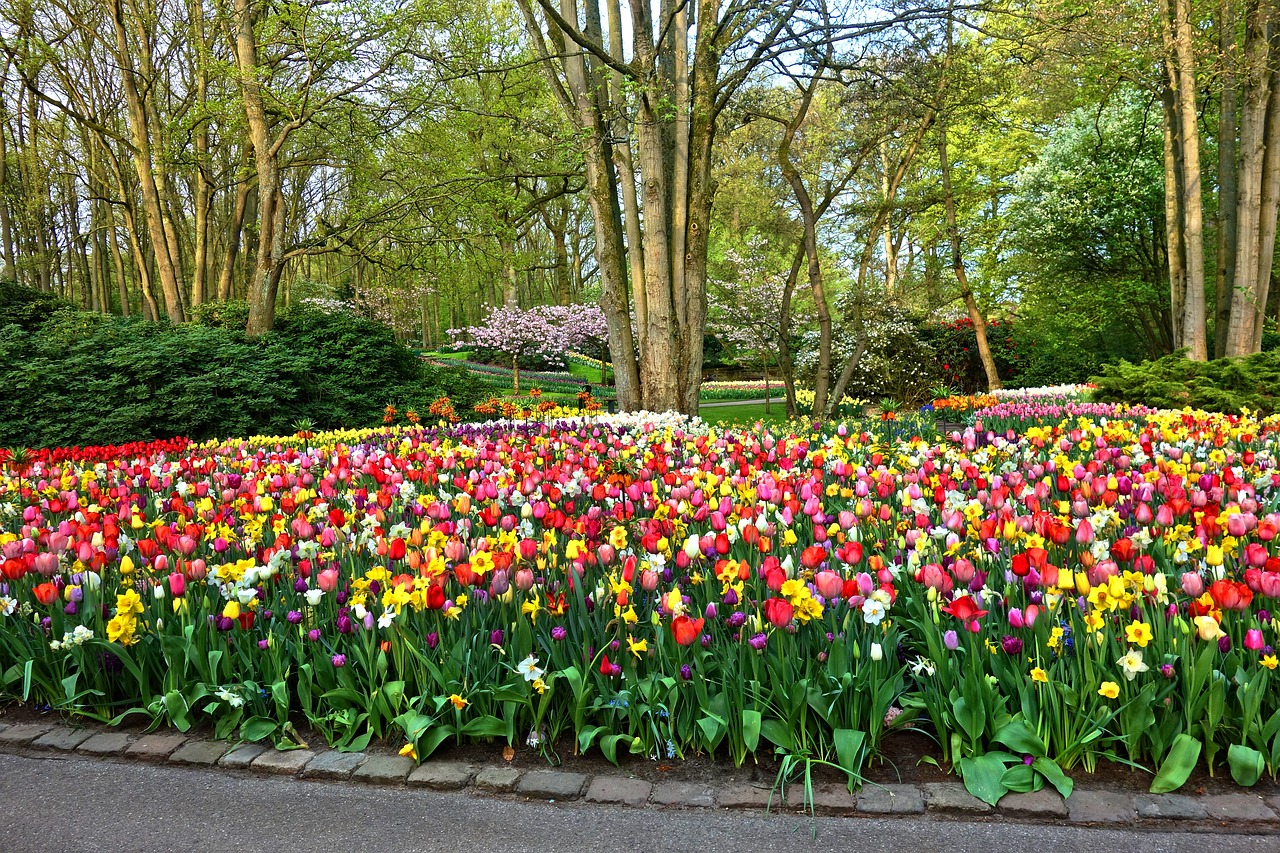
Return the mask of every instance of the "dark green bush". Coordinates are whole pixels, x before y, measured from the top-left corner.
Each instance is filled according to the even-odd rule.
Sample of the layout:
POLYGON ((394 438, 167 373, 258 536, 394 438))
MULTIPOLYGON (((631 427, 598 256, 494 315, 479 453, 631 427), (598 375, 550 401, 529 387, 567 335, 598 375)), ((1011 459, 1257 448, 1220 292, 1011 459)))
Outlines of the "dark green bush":
POLYGON ((447 393, 460 413, 467 414, 483 390, 462 371, 429 367, 395 341, 388 328, 350 314, 327 314, 314 310, 282 311, 277 330, 254 340, 238 329, 186 324, 181 326, 64 310, 33 329, 10 323, 0 331, 0 445, 48 446, 106 444, 182 435, 197 439, 240 435, 289 433, 299 419, 308 419, 320 429, 378 425, 388 402, 402 411, 415 407, 425 417, 430 402, 447 393))
POLYGON ((1137 363, 1123 361, 1105 366, 1102 374, 1091 379, 1097 386, 1093 399, 1105 402, 1124 402, 1160 408, 1177 408, 1190 407, 1236 414, 1245 409, 1266 415, 1280 411, 1280 352, 1264 352, 1244 357, 1219 359, 1207 362, 1191 361, 1180 351, 1156 360, 1137 363))
POLYGON ((33 329, 44 323, 57 311, 71 307, 70 303, 51 293, 44 292, 21 285, 11 280, 0 280, 0 327, 13 324, 27 330, 33 329))

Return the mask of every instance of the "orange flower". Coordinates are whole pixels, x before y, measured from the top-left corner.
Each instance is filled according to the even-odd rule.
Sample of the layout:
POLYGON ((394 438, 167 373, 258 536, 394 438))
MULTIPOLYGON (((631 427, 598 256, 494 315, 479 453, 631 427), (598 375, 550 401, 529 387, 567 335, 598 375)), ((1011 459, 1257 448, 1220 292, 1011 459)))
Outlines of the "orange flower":
POLYGON ((685 615, 679 615, 672 621, 671 629, 677 643, 682 646, 691 645, 698 640, 702 632, 705 620, 701 618, 695 620, 685 615))
POLYGON ((33 593, 41 605, 48 606, 58 600, 59 596, 57 587, 52 582, 46 582, 38 585, 33 589, 33 593))

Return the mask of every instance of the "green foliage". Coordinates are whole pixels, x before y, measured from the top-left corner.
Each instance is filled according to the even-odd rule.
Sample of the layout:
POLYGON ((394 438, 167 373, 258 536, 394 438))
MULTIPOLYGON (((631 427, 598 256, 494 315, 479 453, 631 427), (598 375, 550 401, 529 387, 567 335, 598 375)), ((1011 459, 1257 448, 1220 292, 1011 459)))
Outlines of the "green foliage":
POLYGON ((28 330, 38 327, 59 310, 71 307, 69 303, 53 294, 24 286, 10 280, 0 280, 0 327, 12 324, 28 330))
POLYGON ((386 327, 350 314, 326 314, 311 309, 282 312, 278 329, 255 340, 238 330, 189 324, 179 326, 65 310, 30 331, 14 324, 0 328, 0 381, 8 391, 0 400, 0 444, 40 446, 108 444, 181 435, 197 439, 229 435, 288 434, 299 419, 308 419, 321 429, 375 425, 381 421, 383 406, 392 401, 401 411, 413 408, 425 413, 433 399, 449 394, 459 411, 468 411, 478 395, 477 384, 460 371, 428 367, 397 342, 386 327))
POLYGON ((193 321, 199 325, 211 328, 230 329, 246 329, 250 309, 249 302, 242 300, 232 300, 223 302, 207 302, 194 307, 191 312, 193 321))
POLYGON ((1280 411, 1280 352, 1265 352, 1238 358, 1227 358, 1206 362, 1191 361, 1180 351, 1157 360, 1138 363, 1123 361, 1105 366, 1101 374, 1090 379, 1098 386, 1093 398, 1105 402, 1126 402, 1160 408, 1177 408, 1190 407, 1235 414, 1245 410, 1266 415, 1280 411))

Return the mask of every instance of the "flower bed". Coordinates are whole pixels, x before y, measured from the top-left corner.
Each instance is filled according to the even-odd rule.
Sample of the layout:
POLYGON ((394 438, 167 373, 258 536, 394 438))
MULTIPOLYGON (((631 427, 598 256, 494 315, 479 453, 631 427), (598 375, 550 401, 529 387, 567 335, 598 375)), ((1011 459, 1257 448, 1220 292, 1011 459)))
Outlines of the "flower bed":
POLYGON ((955 443, 898 436, 892 421, 792 433, 722 430, 672 415, 590 416, 547 423, 500 422, 123 449, 115 457, 9 460, 0 494, 0 681, 6 694, 107 721, 138 715, 183 729, 208 720, 220 736, 294 743, 293 723, 305 720, 343 750, 391 737, 421 759, 445 742, 494 739, 514 745, 666 758, 713 752, 739 763, 762 751, 839 766, 856 778, 891 729, 928 731, 973 793, 986 800, 1050 784, 1069 794, 1067 770, 1121 760, 1153 771, 1153 791, 1178 788, 1199 762, 1250 785, 1280 764, 1280 708, 1273 599, 1280 597, 1280 422, 1186 412, 1092 421, 1086 413, 1009 438, 968 431, 955 443))

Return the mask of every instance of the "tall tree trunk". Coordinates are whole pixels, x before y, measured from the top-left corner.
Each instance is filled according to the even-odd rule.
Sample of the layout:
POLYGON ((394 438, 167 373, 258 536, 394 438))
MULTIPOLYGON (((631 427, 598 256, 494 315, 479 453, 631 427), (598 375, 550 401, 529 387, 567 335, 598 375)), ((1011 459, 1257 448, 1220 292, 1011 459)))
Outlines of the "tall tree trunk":
POLYGON ((1262 183, 1262 196, 1260 216, 1259 251, 1257 274, 1257 293, 1254 305, 1253 339, 1250 352, 1260 352, 1265 314, 1270 291, 1277 231, 1277 216, 1280 211, 1280 67, 1275 67, 1280 55, 1280 25, 1273 18, 1270 43, 1270 100, 1268 108, 1262 183))
MULTIPOLYGON (((1205 292, 1202 201, 1193 45, 1189 0, 1164 0, 1167 20, 1163 29, 1169 61, 1170 83, 1174 93, 1175 113, 1178 130, 1178 163, 1181 173, 1184 264, 1186 275, 1186 291, 1182 317, 1183 341, 1192 360, 1206 361, 1208 357, 1205 322, 1205 292)), ((1244 234, 1247 228, 1240 222, 1240 233, 1244 234)), ((1241 271, 1237 260, 1237 277, 1241 271)))
POLYGON ((1240 157, 1238 215, 1239 228, 1235 261, 1236 274, 1231 297, 1230 315, 1225 354, 1232 356, 1244 355, 1252 351, 1255 304, 1258 297, 1260 241, 1267 104, 1270 99, 1270 72, 1267 66, 1268 50, 1268 16, 1265 3, 1253 2, 1247 12, 1244 60, 1244 94, 1240 125, 1240 157))
POLYGON ((1218 149, 1217 271, 1215 293, 1215 358, 1226 355, 1235 279, 1237 235, 1237 179, 1238 83, 1235 72, 1235 59, 1237 21, 1236 0, 1222 0, 1219 9, 1219 57, 1222 92, 1219 105, 1218 149))
POLYGON ((129 43, 125 27, 125 14, 122 0, 113 0, 112 9, 116 43, 116 59, 121 65, 121 73, 132 142, 132 157, 140 188, 143 211, 150 235, 158 279, 164 297, 166 313, 173 323, 182 323, 184 318, 177 260, 172 254, 170 236, 167 232, 161 196, 153 163, 150 135, 151 130, 142 96, 139 89, 132 57, 133 50, 129 43))
POLYGON ((1184 347, 1184 328, 1182 320, 1185 309, 1187 286, 1183 237, 1185 231, 1182 218, 1182 199, 1178 125, 1172 92, 1166 87, 1162 93, 1165 120, 1163 124, 1164 180, 1166 250, 1169 269, 1172 343, 1175 350, 1184 347))
POLYGON ((279 153, 292 129, 298 125, 296 117, 272 138, 259 81, 258 47, 255 30, 256 17, 250 8, 250 0, 235 0, 233 29, 237 72, 245 111, 249 140, 253 147, 257 176, 258 228, 257 254, 248 290, 250 310, 246 331, 251 335, 260 335, 270 330, 274 324, 279 283, 283 265, 284 227, 283 193, 279 161, 279 153))
POLYGON ((991 352, 987 335, 987 323, 968 282, 964 263, 951 176, 951 167, 949 159, 947 125, 946 120, 939 122, 939 137, 938 148, 947 230, 951 246, 952 268, 968 313, 974 327, 978 350, 987 380, 988 390, 993 391, 1000 389, 1002 385, 994 359, 991 352))
POLYGON ((225 302, 233 297, 233 284, 236 266, 242 242, 242 235, 251 193, 255 185, 253 177, 246 173, 241 178, 237 185, 234 207, 226 226, 226 246, 216 298, 225 302))

